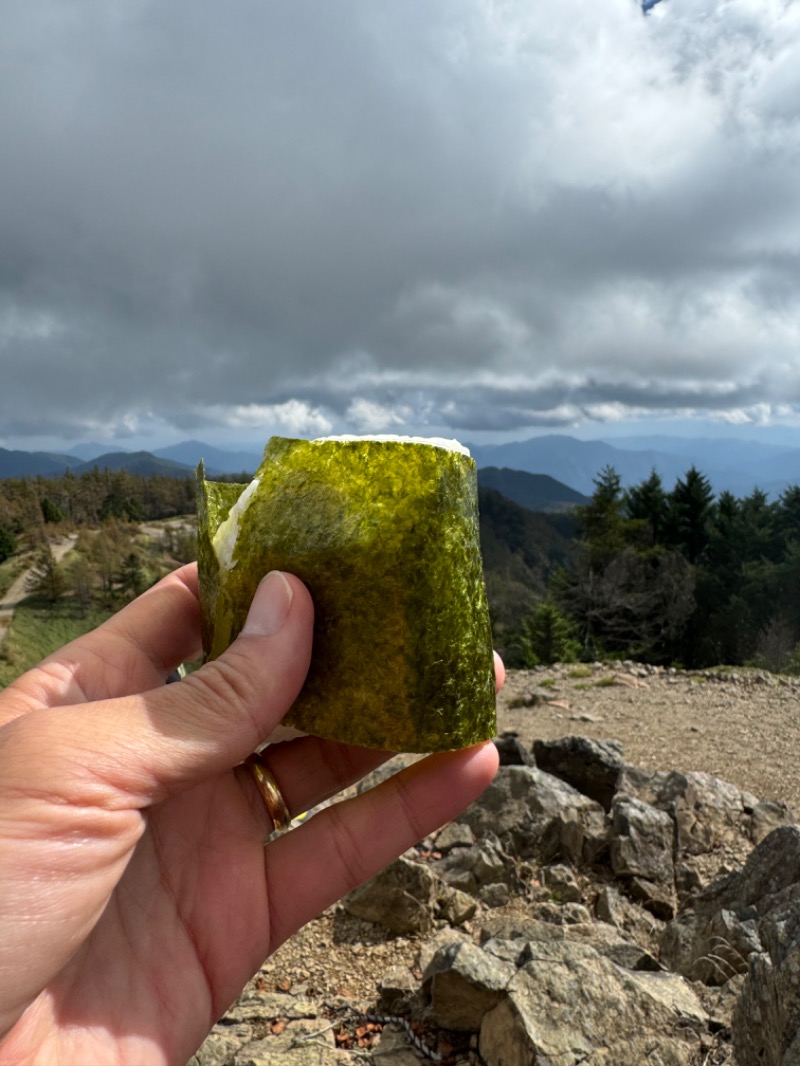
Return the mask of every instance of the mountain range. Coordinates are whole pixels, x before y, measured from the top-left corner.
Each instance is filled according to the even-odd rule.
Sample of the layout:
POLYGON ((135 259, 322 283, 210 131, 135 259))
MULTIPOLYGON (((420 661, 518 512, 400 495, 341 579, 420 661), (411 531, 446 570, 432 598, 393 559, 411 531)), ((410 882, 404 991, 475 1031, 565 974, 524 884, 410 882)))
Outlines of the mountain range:
POLYGON ((770 444, 743 438, 687 438, 663 436, 626 437, 613 443, 601 440, 585 441, 562 435, 548 435, 506 444, 473 446, 471 450, 480 468, 490 466, 546 474, 588 496, 594 491, 594 479, 604 466, 611 466, 620 474, 623 486, 638 484, 656 470, 668 491, 693 465, 709 480, 715 493, 728 490, 738 497, 749 496, 756 487, 776 498, 790 485, 800 483, 800 447, 792 445, 770 444))
MULTIPOLYGON (((613 466, 626 486, 641 483, 655 469, 661 476, 667 490, 693 465, 708 478, 715 493, 729 489, 737 498, 749 495, 756 486, 775 498, 791 484, 800 484, 800 448, 792 444, 765 443, 742 438, 687 438, 655 435, 624 438, 613 442, 600 440, 586 441, 563 435, 547 435, 513 443, 470 446, 479 467, 481 483, 530 508, 534 499, 541 510, 556 511, 578 504, 594 491, 594 479, 605 466, 613 466), (517 477, 519 473, 550 479, 558 486, 541 479, 536 483, 517 477)), ((76 474, 97 468, 126 469, 139 474, 158 474, 180 477, 190 475, 202 457, 211 476, 253 473, 262 457, 255 449, 226 450, 194 440, 146 452, 97 452, 104 446, 95 444, 77 445, 71 454, 0 450, 0 478, 33 476, 56 477, 69 470, 76 474)))

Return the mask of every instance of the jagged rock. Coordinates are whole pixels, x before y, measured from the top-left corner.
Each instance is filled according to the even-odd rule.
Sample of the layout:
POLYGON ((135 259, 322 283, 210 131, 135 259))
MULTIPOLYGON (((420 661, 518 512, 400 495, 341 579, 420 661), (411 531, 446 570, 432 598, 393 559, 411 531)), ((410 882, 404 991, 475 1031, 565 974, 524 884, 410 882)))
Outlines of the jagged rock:
POLYGON ((453 887, 444 892, 440 892, 437 902, 436 915, 452 926, 460 926, 471 919, 477 911, 477 903, 474 897, 453 887))
POLYGON ((615 799, 611 813, 610 846, 611 866, 615 875, 624 880, 632 897, 642 902, 645 907, 658 917, 666 919, 674 916, 676 907, 675 886, 675 872, 673 860, 674 834, 673 822, 667 814, 633 797, 621 795, 615 799))
POLYGON ((562 739, 549 741, 536 740, 534 744, 534 757, 539 768, 567 782, 584 795, 598 802, 606 811, 610 810, 617 787, 617 783, 624 764, 622 746, 615 740, 599 741, 580 736, 569 736, 562 739))
POLYGON ((423 990, 430 998, 430 1014, 436 1024, 445 1028, 460 1030, 478 1030, 485 1013, 496 1005, 515 972, 514 964, 485 951, 470 942, 450 943, 439 949, 423 973, 423 990))
POLYGON ((571 925, 587 923, 591 921, 591 916, 587 908, 577 903, 555 903, 547 901, 543 901, 534 905, 532 909, 534 916, 541 921, 556 925, 571 925))
POLYGON ((550 891, 555 899, 564 903, 580 903, 582 898, 581 890, 570 867, 560 864, 556 864, 542 868, 542 882, 550 891))
POLYGON ((662 962, 671 969, 692 979, 701 979, 710 984, 723 984, 731 975, 731 969, 741 971, 750 955, 758 950, 762 924, 778 901, 786 902, 784 893, 800 892, 800 827, 788 826, 776 829, 752 850, 741 870, 730 874, 704 889, 689 901, 665 931, 661 951, 662 962), (721 953, 728 963, 727 967, 718 963, 721 953))
POLYGON ((517 879, 516 869, 513 860, 503 852, 500 842, 493 833, 489 833, 480 842, 469 847, 454 848, 432 867, 437 875, 448 884, 463 891, 473 894, 482 886, 496 883, 513 884, 517 879))
POLYGON ((655 806, 671 814, 676 825, 678 851, 684 855, 702 854, 718 848, 732 836, 738 839, 747 834, 749 828, 741 791, 734 786, 709 774, 696 772, 686 773, 670 772, 657 790, 655 806))
POLYGON ((373 878, 344 897, 342 902, 346 911, 366 921, 381 923, 394 932, 401 934, 429 932, 433 929, 436 900, 439 893, 438 880, 426 866, 401 857, 373 878))
POLYGON ((367 921, 380 923, 395 933, 404 934, 429 932, 434 928, 435 920, 440 917, 452 924, 461 924, 474 914, 477 905, 473 899, 447 885, 427 866, 401 857, 373 878, 347 895, 342 902, 344 909, 355 916, 367 921))
POLYGON ((627 972, 589 946, 568 941, 539 940, 532 949, 532 957, 517 972, 500 1001, 482 1020, 479 1048, 488 1066, 546 1063, 550 1066, 574 1066, 578 1064, 636 1066, 648 1061, 658 1061, 669 1066, 689 1066, 698 1042, 691 1036, 706 1024, 706 1015, 697 997, 682 979, 666 973, 627 972))
POLYGON ((765 950, 749 955, 747 976, 734 1011, 733 1028, 737 1060, 740 1066, 796 1066, 800 1061, 800 942, 800 886, 794 886, 779 895, 767 916, 759 922, 759 932, 765 950))
POLYGON ((188 1066, 228 1066, 237 1052, 251 1042, 253 1030, 249 1023, 229 1024, 223 1020, 216 1025, 197 1052, 189 1061, 188 1066))
POLYGON ((628 914, 628 909, 623 898, 617 889, 609 885, 605 885, 598 895, 596 902, 596 914, 598 919, 607 923, 623 928, 628 914))
POLYGON ((773 828, 793 823, 792 813, 785 804, 759 801, 731 784, 706 773, 653 772, 626 766, 620 776, 618 792, 633 796, 668 814, 675 824, 676 889, 682 899, 719 877, 725 867, 742 863, 754 843, 759 843, 773 828))
POLYGON ((673 824, 668 815, 641 801, 634 798, 622 796, 615 801, 611 814, 610 848, 611 866, 615 875, 622 878, 637 877, 670 885, 674 884, 673 841, 673 824))
POLYGON ((457 847, 469 847, 476 843, 475 835, 470 827, 459 822, 451 822, 442 828, 434 837, 434 846, 440 853, 445 853, 457 847))
POLYGON ((665 772, 632 766, 626 763, 621 770, 617 785, 617 793, 633 796, 650 805, 656 805, 658 792, 669 775, 665 772))
POLYGON ((461 821, 469 825, 480 839, 490 832, 496 833, 505 849, 521 857, 536 857, 544 861, 562 857, 573 862, 589 861, 605 846, 606 832, 604 813, 602 807, 559 779, 534 767, 509 766, 500 768, 493 782, 480 798, 461 817, 461 821))
POLYGON ((344 1060, 336 1050, 326 1020, 318 1018, 318 1006, 309 999, 287 995, 255 992, 251 989, 245 992, 214 1028, 202 1046, 189 1062, 189 1066, 312 1066, 342 1066, 344 1060), (279 1020, 287 1024, 280 1034, 264 1036, 265 1024, 279 1020))
MULTIPOLYGON (((411 852, 345 900, 345 910, 403 933, 424 933, 407 965, 387 974, 376 991, 379 1009, 462 1029, 463 1048, 477 1040, 487 1066, 642 1066, 645 1061, 677 1066, 715 1061, 714 1049, 727 1050, 733 1024, 738 1066, 800 1066, 800 828, 786 823, 792 814, 782 804, 766 803, 707 774, 658 772, 617 764, 622 752, 569 738, 547 748, 564 760, 557 777, 537 766, 503 765, 491 787, 458 820, 424 841, 422 863, 411 852), (704 981, 703 1010, 688 981, 704 981), (486 910, 511 901, 521 904, 500 913, 486 910), (453 928, 478 915, 468 934, 453 928), (425 972, 424 993, 417 978, 425 972)), ((256 991, 243 995, 212 1033, 190 1066, 340 1066, 351 1054, 336 1050, 313 1001, 256 991), (286 1018, 286 1030, 268 1033, 270 1018, 286 1018)), ((419 1060, 404 1031, 387 1026, 377 1051, 409 1064, 419 1060)))
POLYGON ((483 886, 478 891, 477 898, 483 905, 489 908, 497 908, 505 906, 509 903, 511 897, 508 885, 501 883, 496 883, 483 886))
POLYGON ((410 1010, 418 994, 418 982, 407 967, 394 966, 389 969, 381 979, 378 988, 378 1005, 380 1012, 392 1014, 405 1014, 410 1010))
POLYGON ((344 1066, 349 1060, 345 1053, 336 1050, 329 1023, 324 1019, 317 1019, 289 1026, 279 1036, 270 1035, 250 1042, 238 1050, 230 1061, 230 1066, 344 1066))
POLYGON ((651 882, 642 878, 633 877, 627 883, 628 890, 632 898, 638 901, 654 916, 664 921, 668 921, 674 917, 676 910, 676 898, 674 890, 667 885, 651 882))
POLYGON ((532 753, 518 740, 518 734, 511 732, 506 732, 493 740, 499 756, 499 762, 500 766, 520 765, 535 766, 535 759, 532 753))
POLYGON ((795 817, 791 809, 785 803, 770 801, 758 801, 753 797, 749 797, 744 792, 742 797, 745 797, 746 809, 750 815, 749 835, 753 844, 758 844, 776 828, 787 825, 795 824, 795 817))
POLYGON ((651 956, 657 956, 664 928, 663 922, 625 897, 613 885, 605 885, 598 895, 595 907, 597 919, 614 926, 631 938, 641 950, 651 956))
POLYGON ((625 936, 618 930, 603 922, 592 922, 584 908, 584 921, 577 923, 552 923, 540 918, 499 916, 484 920, 480 933, 481 943, 486 951, 496 950, 493 945, 515 945, 513 959, 519 967, 536 951, 536 944, 542 941, 550 942, 567 941, 590 946, 599 954, 627 969, 657 971, 663 969, 654 957, 632 939, 625 936))

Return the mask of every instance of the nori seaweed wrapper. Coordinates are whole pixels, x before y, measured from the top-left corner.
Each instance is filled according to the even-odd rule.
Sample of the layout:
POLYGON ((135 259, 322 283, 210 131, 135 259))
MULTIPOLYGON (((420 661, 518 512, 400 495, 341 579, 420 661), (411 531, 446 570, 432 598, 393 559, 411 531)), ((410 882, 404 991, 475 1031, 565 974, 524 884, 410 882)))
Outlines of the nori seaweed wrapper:
POLYGON ((294 573, 308 585, 316 608, 312 662, 304 689, 282 722, 303 732, 356 745, 398 751, 425 752, 465 747, 495 735, 495 692, 492 641, 480 553, 475 462, 466 454, 431 444, 361 438, 311 441, 272 437, 251 486, 209 482, 198 468, 198 551, 204 647, 209 658, 216 658, 240 632, 259 580, 272 568, 294 573))

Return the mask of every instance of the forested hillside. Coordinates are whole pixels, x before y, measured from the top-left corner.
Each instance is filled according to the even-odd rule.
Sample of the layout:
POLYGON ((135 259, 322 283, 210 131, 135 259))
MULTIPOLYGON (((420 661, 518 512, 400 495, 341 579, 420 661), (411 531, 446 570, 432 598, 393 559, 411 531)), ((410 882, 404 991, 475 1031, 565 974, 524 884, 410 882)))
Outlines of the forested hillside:
MULTIPOLYGON (((491 488, 480 487, 481 539, 495 642, 512 667, 559 659, 633 658, 658 663, 691 666, 754 663, 776 670, 800 671, 800 487, 790 487, 774 502, 757 490, 740 499, 725 491, 715 498, 705 477, 693 467, 668 491, 657 474, 625 490, 615 469, 607 466, 595 480, 595 492, 584 505, 563 513, 538 513, 521 506, 491 488)), ((191 559, 194 546, 190 528, 165 529, 157 566, 137 533, 143 523, 194 513, 195 493, 193 480, 96 470, 78 475, 0 481, 0 564, 23 554, 36 561, 40 598, 84 611, 97 602, 109 609, 144 587, 162 572, 163 560, 191 559), (80 533, 73 556, 56 565, 47 551, 50 540, 71 531, 80 533)))
POLYGON ((638 485, 623 491, 618 473, 608 466, 595 480, 595 491, 589 503, 575 512, 580 527, 573 564, 550 581, 550 598, 571 624, 582 658, 618 656, 689 666, 751 663, 777 670, 800 670, 800 489, 793 485, 772 503, 758 489, 743 499, 724 491, 715 499, 707 480, 694 466, 667 491, 656 473, 638 485))

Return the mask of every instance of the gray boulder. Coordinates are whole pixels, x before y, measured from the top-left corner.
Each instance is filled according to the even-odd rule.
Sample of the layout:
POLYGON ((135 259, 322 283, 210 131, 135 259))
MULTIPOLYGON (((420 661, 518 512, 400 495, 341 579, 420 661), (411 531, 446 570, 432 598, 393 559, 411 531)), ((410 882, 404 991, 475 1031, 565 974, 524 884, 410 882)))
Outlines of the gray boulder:
POLYGON ((742 869, 728 875, 705 888, 688 901, 665 931, 661 951, 662 962, 671 969, 690 978, 721 986, 735 973, 744 971, 751 955, 763 950, 762 927, 775 906, 783 906, 794 893, 800 880, 800 826, 787 826, 776 829, 751 851, 742 869))
POLYGON ((697 1050, 697 1035, 706 1025, 707 1017, 697 997, 682 979, 668 974, 627 971, 585 944, 555 939, 531 944, 531 957, 512 979, 504 996, 484 1018, 480 1033, 479 1049, 488 1066, 575 1066, 587 1064, 594 1066, 642 1066, 643 1062, 656 1061, 668 1066, 689 1066, 697 1050))
POLYGON ((611 811, 610 846, 611 867, 615 875, 623 881, 634 898, 641 900, 645 907, 660 918, 671 918, 675 912, 674 825, 669 815, 633 797, 619 796, 615 800, 611 811))
POLYGON ((605 817, 602 807, 559 779, 534 767, 510 766, 500 768, 493 782, 480 798, 459 817, 462 822, 468 824, 479 838, 490 832, 496 833, 505 849, 521 858, 536 857, 546 862, 556 858, 563 858, 576 864, 592 860, 606 843, 605 817))
POLYGON ((344 897, 341 903, 347 912, 366 921, 379 923, 391 931, 402 935, 431 932, 439 919, 454 925, 465 923, 476 911, 476 903, 472 898, 448 886, 426 865, 401 857, 373 878, 344 897))
POLYGON ((430 1016, 437 1025, 454 1030, 478 1030, 485 1014, 497 1004, 516 971, 514 963, 498 957, 467 941, 449 943, 439 948, 423 974, 423 992, 430 998, 430 1016))
POLYGON ((504 853, 500 842, 494 833, 488 833, 480 842, 468 847, 457 847, 452 849, 432 866, 438 876, 449 885, 468 893, 475 894, 482 886, 496 884, 513 885, 517 879, 516 867, 512 858, 504 853))
POLYGON ((598 802, 606 811, 610 810, 624 763, 622 745, 615 740, 599 741, 580 736, 569 736, 558 740, 546 741, 537 740, 534 744, 534 754, 537 765, 543 770, 567 782, 584 795, 598 802))
POLYGON ((500 766, 521 765, 535 766, 535 759, 532 753, 522 743, 518 738, 518 734, 511 732, 506 732, 493 740, 499 756, 500 766))

